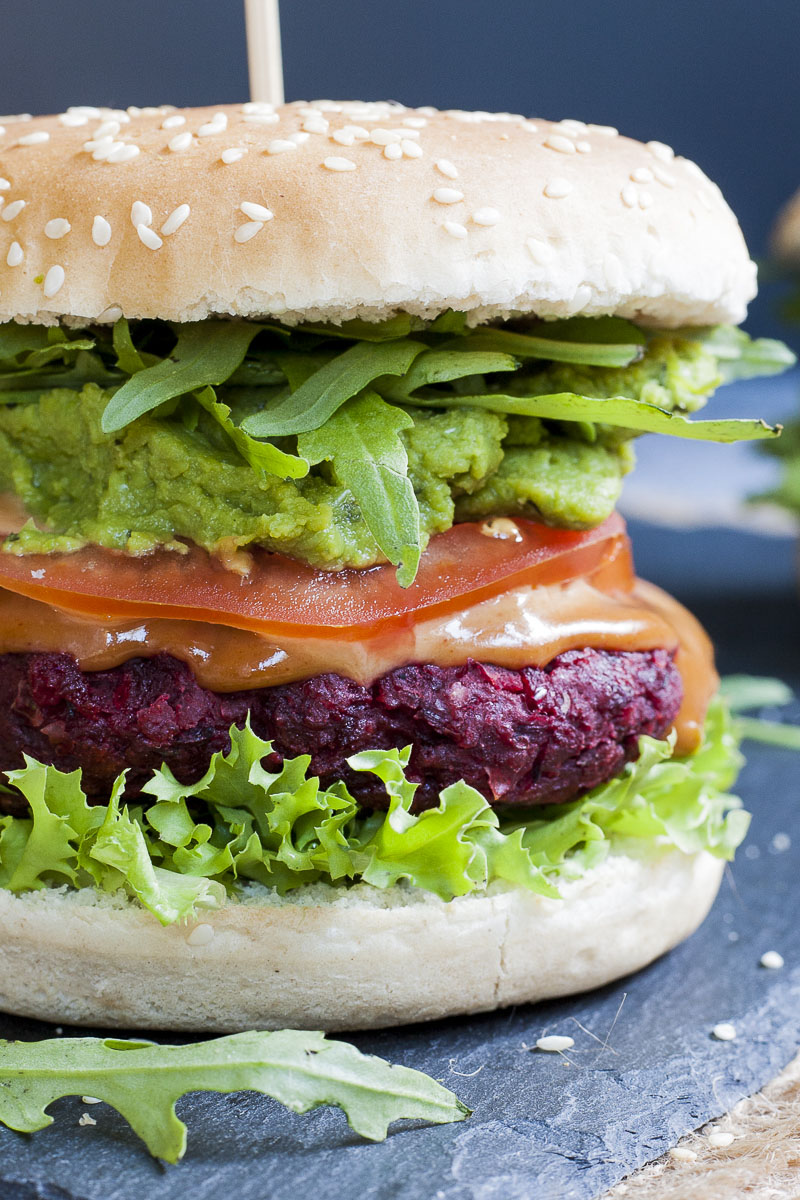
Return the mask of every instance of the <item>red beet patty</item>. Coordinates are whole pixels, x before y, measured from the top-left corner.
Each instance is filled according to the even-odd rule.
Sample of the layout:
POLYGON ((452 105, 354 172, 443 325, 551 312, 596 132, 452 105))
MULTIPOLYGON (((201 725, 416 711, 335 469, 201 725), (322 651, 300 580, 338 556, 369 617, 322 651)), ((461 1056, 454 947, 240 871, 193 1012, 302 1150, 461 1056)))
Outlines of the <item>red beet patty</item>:
MULTIPOLYGON (((345 759, 361 749, 413 746, 408 776, 420 784, 414 804, 417 810, 437 803, 440 789, 462 778, 498 805, 564 802, 615 776, 636 754, 640 735, 664 736, 675 718, 682 698, 682 681, 668 651, 629 652, 582 649, 559 654, 546 668, 509 669, 470 661, 462 666, 411 665, 394 670, 367 687, 332 673, 281 686, 219 694, 200 687, 188 665, 166 654, 132 660, 114 669, 87 673, 66 653, 0 655, 0 771, 23 766, 23 753, 67 771, 82 768, 84 788, 95 803, 105 802, 115 776, 129 767, 128 795, 136 795, 152 770, 166 762, 181 782, 195 782, 205 771, 213 752, 229 747, 228 727, 243 724, 249 710, 254 731, 275 744, 269 767, 298 754, 311 755, 311 770, 327 784, 341 778, 365 807, 386 807, 386 797, 375 778, 350 770, 345 759)), ((20 811, 19 802, 0 794, 0 809, 20 811)))

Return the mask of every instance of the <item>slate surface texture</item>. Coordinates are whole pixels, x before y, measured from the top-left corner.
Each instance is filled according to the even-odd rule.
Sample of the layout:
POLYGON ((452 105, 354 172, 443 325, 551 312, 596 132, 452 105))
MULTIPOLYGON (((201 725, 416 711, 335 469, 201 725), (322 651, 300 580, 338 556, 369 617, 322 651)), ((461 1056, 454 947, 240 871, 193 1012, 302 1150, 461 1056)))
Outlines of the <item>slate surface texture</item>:
MULTIPOLYGON (((453 1087, 475 1113, 464 1125, 396 1128, 384 1144, 365 1144, 349 1131, 340 1112, 322 1109, 302 1118, 255 1094, 189 1096, 178 1109, 189 1124, 189 1150, 182 1166, 168 1169, 151 1160, 121 1118, 104 1105, 92 1107, 96 1127, 77 1125, 84 1107, 76 1097, 54 1104, 55 1125, 31 1138, 0 1129, 0 1199, 9 1200, 208 1200, 231 1196, 239 1200, 534 1200, 590 1200, 641 1163, 660 1155, 681 1136, 758 1089, 782 1069, 800 1046, 800 923, 797 919, 800 864, 800 757, 791 752, 748 744, 748 764, 738 788, 755 820, 708 921, 689 942, 636 976, 582 997, 471 1018, 354 1037, 360 1048, 426 1071, 453 1087), (570 1034, 576 1045, 565 1058, 528 1050, 544 1032, 570 1034), (739 1034, 734 1042, 715 1042, 709 1031, 719 1021, 733 1021, 739 1034), (787 964, 777 972, 759 967, 759 958, 768 949, 779 949, 787 964)), ((693 546, 690 572, 678 538, 665 558, 652 554, 647 530, 642 528, 650 574, 690 602, 716 638, 722 672, 759 670, 800 685, 800 603, 789 586, 792 547, 778 539, 760 552, 785 558, 767 578, 758 573, 759 557, 733 542, 724 593, 713 596, 701 571, 714 572, 722 543, 714 532, 686 534, 693 546)), ((45 1025, 0 1016, 0 1037, 37 1038, 53 1034, 45 1025)), ((800 704, 788 716, 800 721, 800 704)))

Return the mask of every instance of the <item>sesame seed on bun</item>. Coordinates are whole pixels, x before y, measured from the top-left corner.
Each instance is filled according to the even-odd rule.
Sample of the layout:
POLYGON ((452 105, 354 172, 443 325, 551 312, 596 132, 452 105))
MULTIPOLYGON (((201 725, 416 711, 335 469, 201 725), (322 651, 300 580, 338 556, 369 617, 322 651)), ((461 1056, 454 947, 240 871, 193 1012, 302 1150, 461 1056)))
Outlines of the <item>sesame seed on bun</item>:
POLYGON ((530 312, 543 317, 616 314, 663 328, 740 321, 755 290, 755 273, 737 223, 718 190, 697 166, 658 142, 641 143, 618 135, 615 129, 568 120, 557 123, 515 115, 410 109, 391 103, 321 101, 280 107, 258 104, 179 110, 169 107, 120 110, 74 108, 59 116, 7 120, 0 132, 0 321, 113 320, 119 316, 194 321, 214 314, 337 322, 356 317, 378 321, 400 310, 430 318, 449 308, 468 311, 475 322, 530 312))

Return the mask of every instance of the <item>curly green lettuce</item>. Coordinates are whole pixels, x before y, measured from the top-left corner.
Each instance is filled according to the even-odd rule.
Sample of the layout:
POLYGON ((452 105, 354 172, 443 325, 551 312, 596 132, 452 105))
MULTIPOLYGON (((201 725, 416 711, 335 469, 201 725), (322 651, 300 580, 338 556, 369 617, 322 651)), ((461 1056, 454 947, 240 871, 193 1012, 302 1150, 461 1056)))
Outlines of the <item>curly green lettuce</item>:
POLYGON ((474 789, 462 781, 442 790, 438 806, 414 815, 410 811, 416 787, 405 775, 409 751, 365 751, 348 760, 353 769, 375 775, 386 789, 389 810, 363 815, 343 782, 326 789, 309 773, 307 756, 286 761, 278 772, 268 772, 261 763, 272 747, 249 728, 232 728, 230 752, 215 754, 204 778, 192 785, 180 784, 166 767, 154 773, 144 790, 154 802, 148 807, 122 805, 123 775, 117 781, 107 806, 88 806, 78 771, 68 775, 30 760, 7 778, 30 804, 30 817, 6 816, 0 820, 0 885, 15 893, 66 883, 128 893, 166 925, 195 915, 203 909, 217 906, 252 880, 282 894, 318 880, 344 887, 359 880, 382 889, 401 882, 434 893, 445 900, 483 890, 499 880, 557 898, 560 884, 589 870, 612 851, 649 854, 659 847, 673 847, 690 854, 704 850, 729 860, 745 835, 750 818, 730 791, 741 763, 736 734, 723 702, 716 700, 709 711, 702 746, 690 758, 672 758, 673 740, 640 739, 640 757, 615 778, 569 804, 498 812, 474 789))
POLYGON ((783 345, 723 327, 654 335, 618 318, 574 319, 468 330, 464 314, 449 313, 428 324, 404 314, 377 325, 351 321, 340 327, 213 320, 176 326, 148 321, 80 331, 9 324, 0 326, 0 488, 15 492, 35 519, 9 547, 17 554, 69 550, 88 543, 136 554, 189 539, 213 552, 256 544, 328 569, 394 562, 401 584, 411 584, 428 538, 459 520, 516 512, 559 527, 590 528, 610 515, 632 462, 631 439, 644 431, 721 441, 771 437, 777 432, 758 420, 689 420, 719 384, 738 373, 775 373, 794 361, 783 345))

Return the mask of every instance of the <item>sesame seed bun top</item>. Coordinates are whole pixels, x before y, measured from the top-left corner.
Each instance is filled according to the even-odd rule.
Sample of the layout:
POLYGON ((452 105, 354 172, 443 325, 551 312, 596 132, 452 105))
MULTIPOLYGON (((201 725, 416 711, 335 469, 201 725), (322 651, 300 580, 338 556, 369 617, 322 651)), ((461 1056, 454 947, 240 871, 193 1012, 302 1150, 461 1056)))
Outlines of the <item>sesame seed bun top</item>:
POLYGON ((475 321, 529 312, 548 317, 615 313, 663 327, 741 321, 755 290, 755 272, 736 221, 717 188, 697 167, 658 142, 640 143, 617 135, 615 130, 574 121, 550 122, 513 115, 410 109, 395 104, 327 101, 272 107, 251 104, 214 109, 130 108, 126 112, 81 108, 46 118, 3 118, 0 131, 0 320, 155 318, 186 321, 217 314, 304 320, 381 319, 399 310, 430 317, 449 308, 469 311, 475 321))
POLYGON ((775 257, 789 266, 800 267, 800 190, 785 204, 779 215, 771 235, 771 245, 775 257))

